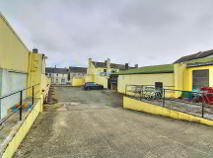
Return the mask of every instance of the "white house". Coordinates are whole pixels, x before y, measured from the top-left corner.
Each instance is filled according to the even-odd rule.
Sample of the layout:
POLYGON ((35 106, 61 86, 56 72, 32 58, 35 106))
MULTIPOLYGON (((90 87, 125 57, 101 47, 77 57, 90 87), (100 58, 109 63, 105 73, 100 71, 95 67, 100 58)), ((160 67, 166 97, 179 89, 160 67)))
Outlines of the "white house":
POLYGON ((46 70, 46 75, 51 78, 52 84, 67 84, 68 82, 68 77, 69 69, 65 68, 47 67, 46 70))

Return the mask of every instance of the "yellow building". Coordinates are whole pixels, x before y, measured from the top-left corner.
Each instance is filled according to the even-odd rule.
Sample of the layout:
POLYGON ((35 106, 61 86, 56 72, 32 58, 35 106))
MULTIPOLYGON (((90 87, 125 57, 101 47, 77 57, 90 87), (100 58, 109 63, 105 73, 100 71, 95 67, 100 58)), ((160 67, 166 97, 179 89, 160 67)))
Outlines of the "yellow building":
POLYGON ((85 79, 85 82, 95 82, 104 86, 104 88, 109 88, 108 80, 110 75, 110 74, 118 72, 121 70, 129 69, 128 68, 128 64, 122 65, 124 64, 121 64, 111 63, 111 60, 109 58, 103 62, 93 61, 92 62, 92 58, 89 58, 88 61, 88 66, 87 75, 85 79))
POLYGON ((202 87, 213 87, 213 58, 207 58, 203 59, 199 59, 191 61, 185 62, 186 63, 175 64, 175 68, 178 73, 176 73, 176 78, 178 79, 179 77, 179 81, 180 82, 176 83, 176 88, 179 89, 187 90, 192 91, 190 90, 196 89, 202 87))
POLYGON ((65 68, 57 68, 56 66, 54 67, 46 67, 46 74, 50 79, 51 77, 51 80, 52 84, 59 85, 64 85, 68 84, 68 79, 69 69, 65 68))
MULTIPOLYGON (((45 74, 46 61, 47 57, 43 54, 38 52, 38 49, 33 49, 33 51, 31 52, 29 52, 28 65, 28 87, 35 85, 39 83, 40 83, 40 86, 36 86, 35 89, 35 96, 38 97, 39 97, 46 87, 49 81, 45 74)), ((28 94, 28 96, 32 96, 32 89, 29 89, 28 94)))
MULTIPOLYGON (((44 76, 45 60, 46 58, 44 54, 39 54, 36 49, 32 52, 29 50, 7 21, 4 16, 0 12, 0 71, 0 97, 25 88, 33 85, 39 83, 44 87, 45 87, 43 80, 48 81, 44 76)), ((19 94, 17 94, 5 99, 0 100, 0 118, 6 117, 8 109, 15 105, 15 104, 19 103, 20 98, 19 94)), ((42 91, 42 87, 38 86, 36 90, 37 94, 35 95, 40 97, 42 91)), ((25 91, 22 98, 25 98, 32 93, 25 91)))
MULTIPOLYGON (((121 93, 125 93, 126 89, 126 85, 155 85, 155 82, 162 82, 164 87, 168 89, 172 89, 190 91, 202 87, 213 87, 213 50, 207 50, 209 51, 200 52, 190 55, 182 57, 176 61, 172 64, 148 66, 124 71, 114 74, 118 76, 118 86, 117 90, 121 93)), ((178 95, 175 96, 178 97, 178 95)))
POLYGON ((172 64, 169 64, 165 65, 147 66, 145 67, 137 68, 124 71, 119 71, 121 72, 117 73, 118 77, 117 85, 117 89, 119 93, 125 93, 126 89, 126 85, 155 85, 155 82, 162 82, 164 86, 173 88, 175 86, 174 75, 174 67, 172 64))
POLYGON ((87 74, 87 68, 85 67, 78 67, 70 66, 69 69, 69 79, 70 79, 69 83, 73 86, 83 86, 85 82, 85 77, 87 74))

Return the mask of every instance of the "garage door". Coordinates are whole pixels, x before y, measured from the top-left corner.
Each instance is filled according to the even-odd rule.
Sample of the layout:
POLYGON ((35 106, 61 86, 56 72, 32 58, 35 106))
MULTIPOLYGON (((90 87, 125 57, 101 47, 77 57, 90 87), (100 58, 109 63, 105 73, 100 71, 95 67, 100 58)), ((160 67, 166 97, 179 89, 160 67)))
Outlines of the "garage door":
POLYGON ((193 81, 193 86, 192 86, 193 88, 208 87, 209 85, 209 69, 204 69, 202 70, 193 70, 193 75, 192 73, 193 81))

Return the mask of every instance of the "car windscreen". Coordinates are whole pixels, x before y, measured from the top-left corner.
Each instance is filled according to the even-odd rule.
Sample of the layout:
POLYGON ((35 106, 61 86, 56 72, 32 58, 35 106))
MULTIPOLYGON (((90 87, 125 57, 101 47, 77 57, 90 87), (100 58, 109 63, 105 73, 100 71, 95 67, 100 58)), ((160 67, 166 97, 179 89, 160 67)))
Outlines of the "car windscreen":
POLYGON ((91 83, 87 83, 87 85, 92 86, 97 84, 92 82, 91 83))

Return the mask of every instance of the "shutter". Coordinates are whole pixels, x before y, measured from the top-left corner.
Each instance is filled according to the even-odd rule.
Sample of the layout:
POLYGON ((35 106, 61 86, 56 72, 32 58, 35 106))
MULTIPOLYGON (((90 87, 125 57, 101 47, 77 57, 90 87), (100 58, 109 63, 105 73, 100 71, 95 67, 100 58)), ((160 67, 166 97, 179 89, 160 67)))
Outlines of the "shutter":
POLYGON ((201 70, 193 70, 192 74, 193 80, 193 89, 203 87, 209 87, 209 69, 205 69, 201 70))

